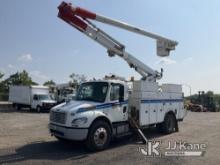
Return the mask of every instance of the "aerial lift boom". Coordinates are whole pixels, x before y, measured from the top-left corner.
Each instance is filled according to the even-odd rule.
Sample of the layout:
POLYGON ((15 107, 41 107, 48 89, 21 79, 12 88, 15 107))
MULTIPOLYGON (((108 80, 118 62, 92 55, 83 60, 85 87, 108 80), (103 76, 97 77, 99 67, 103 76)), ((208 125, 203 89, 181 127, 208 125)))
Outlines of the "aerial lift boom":
POLYGON ((51 134, 55 136, 59 139, 85 140, 88 147, 93 150, 101 150, 106 148, 113 137, 121 137, 129 134, 136 130, 142 138, 145 143, 147 139, 141 130, 142 129, 150 126, 157 125, 166 133, 171 133, 178 130, 178 126, 177 121, 184 118, 183 96, 181 86, 176 84, 165 84, 159 85, 156 80, 162 78, 162 72, 155 71, 126 51, 124 45, 105 32, 94 25, 90 20, 94 20, 103 23, 127 30, 156 40, 157 48, 157 55, 161 57, 169 56, 170 51, 175 49, 177 42, 149 32, 131 25, 106 17, 97 14, 78 7, 74 7, 71 3, 62 2, 58 8, 59 12, 58 17, 106 48, 109 56, 112 57, 116 55, 120 57, 126 61, 130 67, 135 69, 143 78, 132 82, 132 89, 129 90, 129 84, 125 82, 121 77, 111 76, 106 76, 104 81, 93 81, 81 84, 77 95, 77 99, 71 102, 62 104, 57 106, 51 110, 49 127, 51 134), (88 89, 88 93, 94 93, 90 95, 82 94, 90 85, 92 90, 88 89), (93 85, 102 83, 96 90, 93 85), (107 84, 107 90, 103 91, 107 84), (113 92, 114 97, 110 94, 113 92), (113 82, 110 78, 114 78, 113 82))
POLYGON ((175 46, 178 44, 177 42, 146 31, 138 28, 134 26, 106 17, 97 14, 81 8, 77 7, 73 7, 71 3, 62 2, 60 6, 58 7, 59 11, 58 17, 59 17, 63 20, 77 29, 106 48, 108 53, 110 57, 117 55, 122 58, 128 63, 130 67, 134 68, 142 77, 143 80, 154 81, 162 77, 162 71, 160 72, 156 71, 152 69, 136 58, 129 53, 125 51, 125 46, 109 35, 102 30, 97 27, 91 22, 88 20, 90 19, 94 20, 124 29, 129 31, 149 37, 157 41, 157 55, 162 57, 169 56, 169 52, 172 50, 175 50, 175 46))

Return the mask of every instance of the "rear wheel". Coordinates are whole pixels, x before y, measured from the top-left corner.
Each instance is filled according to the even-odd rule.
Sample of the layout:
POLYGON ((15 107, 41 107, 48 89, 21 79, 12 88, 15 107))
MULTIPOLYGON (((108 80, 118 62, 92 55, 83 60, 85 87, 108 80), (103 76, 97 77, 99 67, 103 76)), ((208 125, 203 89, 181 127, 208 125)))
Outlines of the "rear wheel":
POLYGON ((166 134, 169 134, 173 132, 177 129, 178 125, 177 127, 177 122, 175 116, 172 114, 167 114, 165 117, 164 121, 161 126, 162 132, 166 134))
POLYGON ((102 150, 107 148, 110 142, 111 136, 111 130, 109 124, 107 122, 100 120, 93 123, 91 127, 86 141, 86 145, 89 150, 93 151, 97 151, 102 150))
POLYGON ((163 123, 159 123, 155 125, 157 126, 156 127, 157 131, 162 132, 162 127, 163 123))
POLYGON ((14 104, 14 106, 16 110, 20 110, 21 108, 22 107, 18 104, 14 104))

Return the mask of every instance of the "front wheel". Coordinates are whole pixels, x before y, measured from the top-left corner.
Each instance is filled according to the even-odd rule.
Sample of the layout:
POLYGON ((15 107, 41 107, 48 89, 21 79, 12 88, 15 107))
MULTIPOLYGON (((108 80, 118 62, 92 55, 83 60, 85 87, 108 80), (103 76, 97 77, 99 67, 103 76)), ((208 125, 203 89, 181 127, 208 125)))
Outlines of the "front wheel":
POLYGON ((15 104, 15 109, 17 110, 21 110, 21 105, 17 104, 15 104))
POLYGON ((39 114, 41 111, 41 107, 39 106, 37 106, 36 110, 39 114))
POLYGON ((107 122, 100 120, 93 123, 91 127, 86 141, 86 145, 89 150, 94 151, 98 151, 103 150, 107 148, 110 142, 111 136, 111 130, 109 124, 107 122))

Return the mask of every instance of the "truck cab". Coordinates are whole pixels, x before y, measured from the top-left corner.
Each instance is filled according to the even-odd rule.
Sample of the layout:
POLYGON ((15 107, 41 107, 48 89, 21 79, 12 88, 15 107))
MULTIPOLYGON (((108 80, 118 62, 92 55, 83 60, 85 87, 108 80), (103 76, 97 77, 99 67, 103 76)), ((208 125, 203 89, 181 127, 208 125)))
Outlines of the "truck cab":
POLYGON ((52 98, 50 94, 46 94, 42 93, 38 94, 37 93, 33 95, 31 107, 32 109, 36 109, 38 113, 39 112, 43 110, 48 110, 52 108, 56 103, 57 102, 53 99, 52 98))
POLYGON ((139 80, 132 83, 132 87, 131 88, 127 82, 118 80, 104 80, 100 81, 93 81, 82 83, 79 88, 76 95, 76 99, 56 106, 50 112, 50 120, 49 127, 50 133, 60 140, 67 139, 81 141, 86 141, 87 147, 92 150, 101 150, 106 148, 112 138, 119 137, 131 134, 134 127, 132 122, 134 122, 140 127, 144 129, 150 126, 156 126, 163 132, 167 134, 178 131, 178 121, 182 121, 185 115, 185 111, 183 105, 183 98, 181 86, 173 84, 164 84, 160 86, 155 82, 151 82, 139 80))
POLYGON ((50 112, 50 123, 49 125, 51 134, 59 139, 80 140, 86 140, 89 146, 96 149, 101 149, 108 145, 110 139, 114 136, 122 134, 129 131, 128 116, 128 87, 126 83, 122 81, 116 80, 103 80, 101 81, 92 81, 81 84, 78 90, 76 95, 76 99, 69 102, 63 103, 53 108, 50 112))

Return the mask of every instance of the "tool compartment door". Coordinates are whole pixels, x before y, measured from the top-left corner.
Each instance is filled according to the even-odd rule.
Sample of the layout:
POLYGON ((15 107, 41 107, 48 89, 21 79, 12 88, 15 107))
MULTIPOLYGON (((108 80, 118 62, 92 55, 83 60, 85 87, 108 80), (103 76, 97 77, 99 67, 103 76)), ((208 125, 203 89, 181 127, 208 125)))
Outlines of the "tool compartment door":
POLYGON ((164 103, 162 102, 161 102, 157 104, 157 123, 159 123, 163 122, 165 113, 164 107, 164 103))
POLYGON ((149 106, 149 124, 152 124, 157 122, 157 104, 155 103, 150 103, 149 106))
POLYGON ((150 104, 142 103, 140 107, 139 120, 139 122, 140 126, 149 125, 149 114, 150 116, 149 111, 149 105, 150 104))

